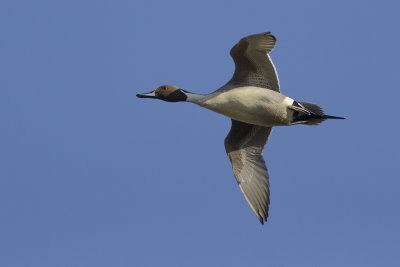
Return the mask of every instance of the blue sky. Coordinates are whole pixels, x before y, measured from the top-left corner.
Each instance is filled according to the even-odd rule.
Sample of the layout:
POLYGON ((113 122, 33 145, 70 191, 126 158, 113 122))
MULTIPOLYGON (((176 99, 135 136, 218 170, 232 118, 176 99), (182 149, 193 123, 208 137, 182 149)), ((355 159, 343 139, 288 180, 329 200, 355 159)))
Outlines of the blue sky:
POLYGON ((6 1, 0 4, 0 250, 0 266, 278 266, 400 266, 400 224, 399 129, 398 118, 400 39, 398 32, 400 5, 394 1, 67 1, 6 1), (147 92, 163 84, 174 84, 192 92, 207 93, 220 87, 232 76, 234 65, 228 51, 243 36, 270 30, 279 40, 271 55, 279 74, 282 92, 297 100, 319 103, 328 114, 347 117, 347 121, 327 121, 318 127, 300 126, 275 128, 264 154, 270 172, 271 194, 270 218, 262 227, 239 191, 222 142, 230 128, 230 119, 188 103, 170 103, 135 98, 136 93, 147 92))

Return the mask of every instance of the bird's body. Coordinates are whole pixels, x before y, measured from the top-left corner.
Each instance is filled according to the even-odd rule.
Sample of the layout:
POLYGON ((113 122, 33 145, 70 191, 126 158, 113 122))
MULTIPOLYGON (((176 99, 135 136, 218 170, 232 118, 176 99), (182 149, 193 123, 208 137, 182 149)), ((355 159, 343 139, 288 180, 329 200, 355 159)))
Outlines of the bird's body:
POLYGON ((267 126, 290 125, 292 120, 292 111, 288 108, 293 104, 294 100, 277 92, 263 88, 251 86, 244 86, 225 91, 217 91, 211 94, 202 96, 197 95, 191 97, 191 94, 188 94, 187 102, 191 102, 203 107, 224 115, 236 120, 254 125, 267 126))
POLYGON ((171 85, 162 86, 147 94, 138 94, 137 96, 143 98, 155 98, 170 102, 187 101, 224 115, 232 119, 232 127, 224 142, 228 157, 231 162, 235 177, 248 203, 262 224, 267 220, 269 205, 269 177, 266 165, 262 156, 263 150, 267 142, 273 126, 279 126, 299 124, 316 125, 327 119, 342 119, 344 118, 325 115, 319 106, 312 103, 296 101, 280 93, 279 79, 269 54, 275 46, 276 38, 268 32, 248 36, 240 40, 231 50, 231 55, 235 62, 235 72, 231 80, 221 88, 212 93, 205 95, 195 94, 171 85))

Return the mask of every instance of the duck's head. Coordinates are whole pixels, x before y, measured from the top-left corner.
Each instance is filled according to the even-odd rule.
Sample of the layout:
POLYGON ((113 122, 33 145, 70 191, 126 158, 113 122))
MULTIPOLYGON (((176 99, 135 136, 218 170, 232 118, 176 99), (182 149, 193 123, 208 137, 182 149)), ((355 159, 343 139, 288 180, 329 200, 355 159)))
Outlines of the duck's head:
POLYGON ((185 101, 187 100, 187 96, 185 93, 186 91, 178 87, 170 85, 164 85, 159 87, 155 90, 151 92, 142 94, 137 94, 136 96, 140 98, 154 98, 170 102, 174 102, 185 101))

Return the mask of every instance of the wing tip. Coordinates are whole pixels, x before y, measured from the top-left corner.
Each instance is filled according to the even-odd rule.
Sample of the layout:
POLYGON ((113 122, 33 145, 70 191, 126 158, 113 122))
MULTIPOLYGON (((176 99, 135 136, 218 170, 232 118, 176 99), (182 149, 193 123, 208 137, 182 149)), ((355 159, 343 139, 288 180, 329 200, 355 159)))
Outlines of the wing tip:
POLYGON ((277 39, 273 34, 272 35, 270 31, 266 32, 265 33, 266 38, 267 37, 271 37, 274 41, 275 43, 277 40, 277 39))
POLYGON ((267 222, 268 216, 268 212, 264 217, 261 213, 257 213, 259 214, 256 214, 261 224, 264 225, 265 222, 267 222))

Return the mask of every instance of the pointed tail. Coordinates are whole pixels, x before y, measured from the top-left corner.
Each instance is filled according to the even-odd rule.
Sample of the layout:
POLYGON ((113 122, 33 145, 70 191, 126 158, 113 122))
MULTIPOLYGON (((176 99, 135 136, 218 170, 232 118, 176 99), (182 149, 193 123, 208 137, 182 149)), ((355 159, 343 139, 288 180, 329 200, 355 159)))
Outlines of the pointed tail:
POLYGON ((317 105, 313 103, 306 102, 294 101, 292 108, 294 110, 293 115, 293 123, 291 124, 298 124, 317 125, 327 119, 344 119, 346 118, 334 116, 324 114, 322 108, 317 105))
POLYGON ((334 116, 328 115, 324 115, 324 118, 327 119, 345 119, 347 118, 334 116))

